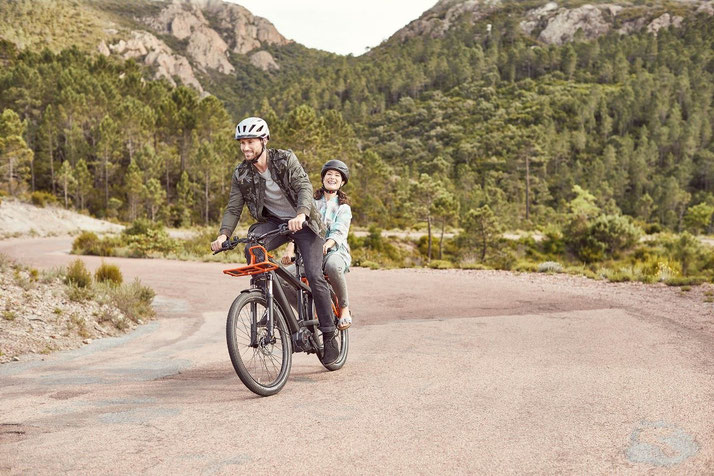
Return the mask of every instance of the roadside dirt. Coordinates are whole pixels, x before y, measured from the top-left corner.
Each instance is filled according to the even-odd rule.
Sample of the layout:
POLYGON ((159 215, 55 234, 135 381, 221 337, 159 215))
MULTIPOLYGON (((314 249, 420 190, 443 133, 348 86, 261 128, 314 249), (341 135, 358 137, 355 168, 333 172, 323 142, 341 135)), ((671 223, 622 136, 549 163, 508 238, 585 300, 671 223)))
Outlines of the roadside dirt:
POLYGON ((0 205, 0 239, 9 237, 26 236, 52 236, 63 235, 85 231, 91 231, 99 233, 112 232, 120 232, 124 226, 101 220, 56 206, 51 205, 40 207, 10 199, 3 199, 0 205))

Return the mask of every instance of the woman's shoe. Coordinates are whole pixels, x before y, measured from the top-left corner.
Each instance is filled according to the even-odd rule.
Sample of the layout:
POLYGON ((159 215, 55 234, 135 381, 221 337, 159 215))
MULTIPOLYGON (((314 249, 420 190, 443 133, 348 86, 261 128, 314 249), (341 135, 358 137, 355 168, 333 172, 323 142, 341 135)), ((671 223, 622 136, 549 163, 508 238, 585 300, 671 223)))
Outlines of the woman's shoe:
POLYGON ((346 316, 343 316, 339 318, 337 325, 337 329, 341 331, 342 330, 344 330, 348 328, 352 325, 352 314, 350 310, 346 316))

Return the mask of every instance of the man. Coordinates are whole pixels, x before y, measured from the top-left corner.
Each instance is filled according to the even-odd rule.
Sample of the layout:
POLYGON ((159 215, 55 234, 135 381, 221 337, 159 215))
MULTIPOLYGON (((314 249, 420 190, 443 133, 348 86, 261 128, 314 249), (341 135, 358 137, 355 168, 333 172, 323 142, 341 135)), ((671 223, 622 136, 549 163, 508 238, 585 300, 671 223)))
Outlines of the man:
MULTIPOLYGON (((245 160, 236 167, 232 179, 229 201, 225 211, 217 239, 211 243, 211 249, 216 252, 232 234, 239 220, 244 204, 248 207, 250 213, 257 222, 250 227, 251 232, 262 234, 277 228, 286 222, 303 258, 305 272, 313 294, 324 343, 323 363, 330 364, 337 360, 339 351, 335 336, 335 328, 328 285, 323 275, 322 266, 324 235, 324 226, 313 200, 313 189, 308 177, 292 150, 266 149, 270 136, 267 123, 259 117, 248 117, 236 126, 235 139, 239 141, 245 160)), ((266 249, 272 250, 285 243, 288 238, 276 235, 266 243, 266 249)))

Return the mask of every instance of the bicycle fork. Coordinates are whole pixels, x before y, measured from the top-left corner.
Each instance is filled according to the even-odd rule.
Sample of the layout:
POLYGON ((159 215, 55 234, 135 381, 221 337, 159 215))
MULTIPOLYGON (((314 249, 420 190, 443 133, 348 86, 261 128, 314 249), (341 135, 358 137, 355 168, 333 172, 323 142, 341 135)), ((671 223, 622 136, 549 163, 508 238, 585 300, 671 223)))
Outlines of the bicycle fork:
POLYGON ((264 346, 275 342, 274 333, 274 304, 273 281, 273 277, 272 273, 266 273, 263 284, 263 291, 266 299, 265 312, 259 319, 257 312, 257 302, 251 302, 251 313, 252 319, 250 331, 251 347, 256 348, 260 346, 264 346), (265 328, 265 334, 259 335, 258 326, 265 328))

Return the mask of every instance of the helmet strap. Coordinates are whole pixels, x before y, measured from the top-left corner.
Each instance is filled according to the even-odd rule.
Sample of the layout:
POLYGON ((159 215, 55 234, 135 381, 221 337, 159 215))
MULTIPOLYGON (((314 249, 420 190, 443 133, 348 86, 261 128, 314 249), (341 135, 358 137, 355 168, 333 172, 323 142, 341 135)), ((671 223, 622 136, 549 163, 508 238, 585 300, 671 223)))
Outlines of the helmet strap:
POLYGON ((265 147, 266 141, 263 139, 261 139, 261 144, 262 146, 261 153, 256 156, 257 157, 249 161, 252 164, 256 163, 258 161, 265 151, 265 147))

